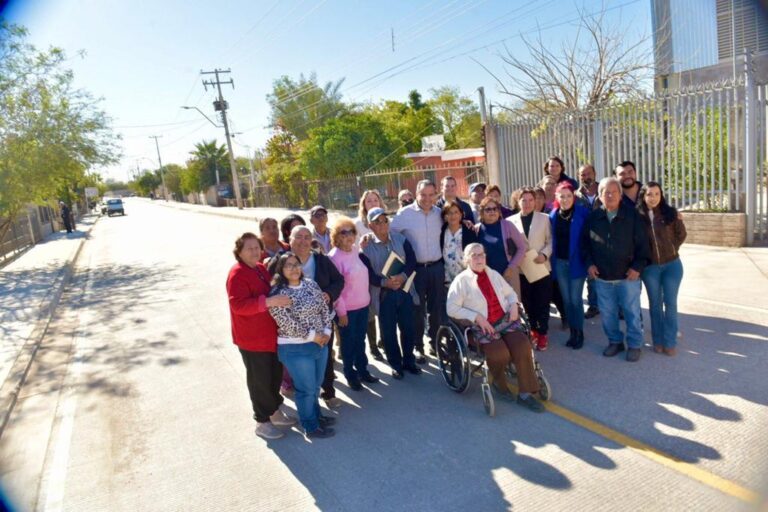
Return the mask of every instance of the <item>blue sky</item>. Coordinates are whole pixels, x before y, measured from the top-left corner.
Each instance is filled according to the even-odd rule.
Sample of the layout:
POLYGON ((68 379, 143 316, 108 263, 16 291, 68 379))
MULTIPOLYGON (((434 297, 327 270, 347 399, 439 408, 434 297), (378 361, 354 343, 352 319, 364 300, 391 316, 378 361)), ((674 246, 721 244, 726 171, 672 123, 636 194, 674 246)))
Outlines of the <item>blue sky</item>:
POLYGON ((478 86, 484 86, 490 101, 505 102, 505 97, 497 92, 494 80, 473 59, 478 60, 498 74, 503 74, 503 64, 497 54, 506 46, 518 56, 526 56, 519 34, 536 35, 539 26, 543 39, 557 46, 575 34, 578 8, 590 12, 606 7, 606 22, 624 28, 629 40, 650 32, 650 0, 606 0, 602 1, 544 0, 533 1, 501 0, 264 0, 216 2, 80 0, 18 0, 7 5, 2 16, 29 29, 31 42, 39 47, 58 46, 66 49, 78 85, 103 98, 102 108, 113 118, 114 130, 122 135, 123 160, 117 166, 97 170, 107 177, 126 180, 129 170, 158 167, 155 147, 150 135, 161 135, 160 148, 163 163, 184 163, 196 141, 215 138, 223 143, 223 130, 213 127, 195 111, 180 110, 180 105, 194 105, 213 118, 213 93, 202 88, 200 69, 231 68, 236 89, 224 88, 234 131, 245 132, 236 137, 235 154, 246 156, 245 144, 259 149, 269 137, 267 96, 276 77, 315 71, 321 82, 346 78, 342 90, 345 101, 405 100, 410 89, 418 89, 426 99, 430 88, 453 84, 475 99, 478 86), (395 33, 395 52, 391 47, 390 29, 395 33))

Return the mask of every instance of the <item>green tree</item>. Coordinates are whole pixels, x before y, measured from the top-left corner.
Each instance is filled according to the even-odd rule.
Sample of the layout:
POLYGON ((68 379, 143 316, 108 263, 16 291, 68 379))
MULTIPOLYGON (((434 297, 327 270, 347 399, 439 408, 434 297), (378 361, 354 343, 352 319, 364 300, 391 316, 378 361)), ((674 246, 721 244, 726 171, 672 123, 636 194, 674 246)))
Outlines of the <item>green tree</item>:
POLYGON ((185 167, 172 163, 164 166, 165 183, 169 193, 173 193, 178 201, 183 195, 181 187, 181 177, 185 167))
POLYGON ((89 176, 91 166, 112 164, 116 160, 117 150, 106 114, 98 108, 99 102, 85 91, 74 87, 74 76, 71 70, 64 68, 65 53, 56 47, 42 52, 26 42, 27 30, 0 20, 0 239, 4 235, 18 214, 30 203, 41 203, 59 198, 66 199, 81 195, 83 186, 97 181, 97 175, 89 176))
POLYGON ((180 172, 180 189, 183 194, 187 194, 200 192, 203 188, 201 178, 203 171, 203 165, 201 161, 192 159, 188 161, 186 167, 180 172))
POLYGON ((147 196, 161 185, 161 180, 159 176, 154 172, 149 171, 145 171, 136 181, 136 188, 139 194, 147 196))
POLYGON ((446 148, 457 149, 482 146, 480 113, 477 106, 469 97, 461 95, 460 90, 456 87, 444 86, 439 88, 430 90, 431 98, 427 103, 442 124, 446 144, 446 148))
POLYGON ((409 103, 403 103, 396 101, 385 101, 381 104, 370 107, 365 110, 381 123, 388 138, 402 148, 402 153, 421 151, 421 137, 441 132, 442 126, 440 121, 435 115, 430 105, 422 104, 418 92, 413 90, 410 96, 409 103))
POLYGON ((300 141, 306 140, 309 136, 310 131, 321 126, 330 119, 338 117, 348 111, 341 99, 340 88, 344 80, 329 82, 322 86, 318 85, 317 76, 313 71, 308 78, 302 74, 295 80, 287 76, 283 76, 273 82, 273 91, 266 96, 271 109, 270 125, 278 132, 284 132, 290 134, 300 141))
POLYGON ((323 126, 312 131, 299 159, 301 172, 307 177, 321 179, 362 172, 372 167, 389 167, 403 165, 402 155, 404 152, 397 144, 388 138, 381 123, 368 113, 346 115, 329 121, 323 126))
POLYGON ((298 140, 291 133, 285 132, 277 132, 267 141, 265 151, 266 152, 265 161, 266 165, 273 165, 277 163, 294 163, 298 157, 299 149, 298 140))
POLYGON ((202 141, 195 144, 195 150, 190 152, 195 160, 200 164, 197 168, 200 173, 199 179, 201 188, 199 190, 205 189, 217 183, 216 178, 216 170, 218 169, 220 180, 222 182, 231 182, 231 173, 227 148, 223 145, 217 145, 216 139, 209 141, 202 141))

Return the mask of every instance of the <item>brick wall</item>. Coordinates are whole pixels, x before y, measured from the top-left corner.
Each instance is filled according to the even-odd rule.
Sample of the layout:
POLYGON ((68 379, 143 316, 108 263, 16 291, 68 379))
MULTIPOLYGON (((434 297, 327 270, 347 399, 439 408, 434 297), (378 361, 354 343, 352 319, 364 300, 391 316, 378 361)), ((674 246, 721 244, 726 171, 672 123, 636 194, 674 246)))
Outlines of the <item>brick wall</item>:
POLYGON ((687 243, 729 247, 742 247, 746 245, 746 215, 742 213, 707 213, 683 212, 683 218, 687 232, 687 243))

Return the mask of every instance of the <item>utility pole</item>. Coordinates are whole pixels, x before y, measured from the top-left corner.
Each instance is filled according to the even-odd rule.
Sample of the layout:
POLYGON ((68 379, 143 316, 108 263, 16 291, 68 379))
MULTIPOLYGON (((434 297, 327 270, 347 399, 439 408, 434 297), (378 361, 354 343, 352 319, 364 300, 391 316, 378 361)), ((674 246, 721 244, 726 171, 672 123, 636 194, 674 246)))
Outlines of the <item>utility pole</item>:
POLYGON ((158 136, 157 135, 149 136, 155 140, 158 160, 160 167, 161 178, 163 191, 163 196, 166 201, 168 200, 167 194, 167 190, 164 177, 164 172, 160 154, 159 147, 158 138, 162 137, 162 135, 158 136))
POLYGON ((207 86, 216 86, 218 93, 218 100, 214 101, 214 110, 221 112, 222 121, 224 126, 226 139, 229 152, 229 156, 232 178, 232 183, 235 194, 238 209, 242 209, 243 207, 233 150, 226 112, 228 108, 228 103, 224 100, 221 89, 221 84, 231 84, 234 90, 234 82, 230 79, 224 82, 220 81, 219 74, 231 73, 230 69, 222 70, 217 68, 213 71, 201 71, 201 75, 215 75, 215 81, 209 80, 204 80, 203 85, 207 92, 207 86))

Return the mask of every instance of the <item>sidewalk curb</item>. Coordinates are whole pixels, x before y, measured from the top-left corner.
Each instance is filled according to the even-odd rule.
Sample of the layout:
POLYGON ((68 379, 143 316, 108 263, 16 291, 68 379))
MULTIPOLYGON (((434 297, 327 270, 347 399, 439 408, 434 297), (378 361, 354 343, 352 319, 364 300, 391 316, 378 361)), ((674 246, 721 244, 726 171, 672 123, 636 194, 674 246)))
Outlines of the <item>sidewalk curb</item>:
MULTIPOLYGON (((223 210, 218 210, 217 207, 209 206, 210 210, 206 210, 194 208, 188 208, 184 206, 189 203, 181 203, 176 201, 160 202, 156 200, 152 204, 198 214, 210 215, 246 221, 252 221, 257 222, 258 217, 257 212, 261 207, 250 207, 243 211, 250 213, 254 213, 252 217, 223 210)), ((357 211, 347 210, 337 210, 329 209, 328 212, 335 215, 341 215, 353 217, 357 215, 357 211)), ((308 218, 310 210, 288 208, 284 208, 294 213, 304 214, 308 218)), ((204 206, 195 204, 194 206, 204 206)))
POLYGON ((81 239, 68 259, 60 278, 51 292, 40 304, 35 326, 22 347, 7 377, 0 388, 0 439, 7 425, 35 358, 47 331, 64 290, 69 284, 74 274, 74 268, 88 236, 101 217, 97 216, 96 220, 85 232, 86 236, 81 239))

